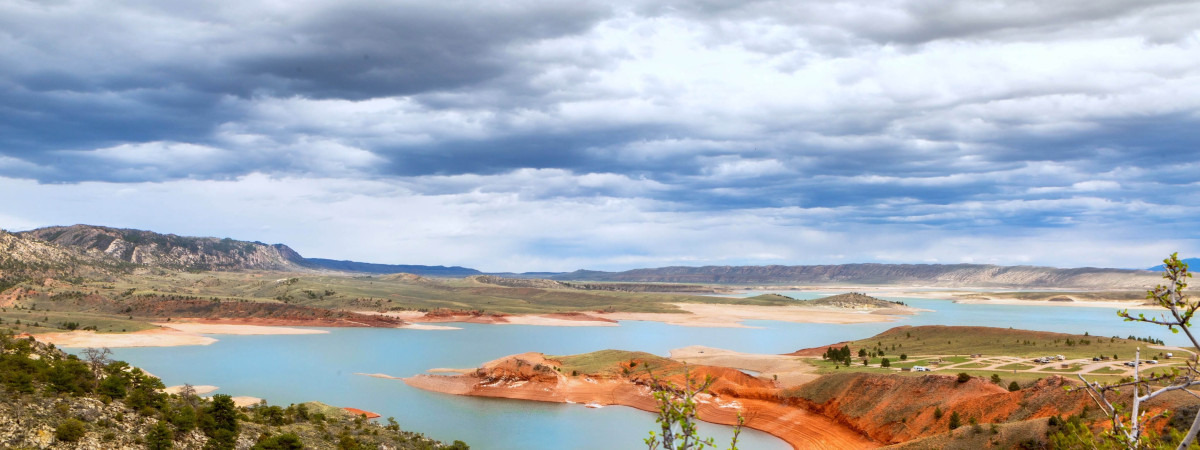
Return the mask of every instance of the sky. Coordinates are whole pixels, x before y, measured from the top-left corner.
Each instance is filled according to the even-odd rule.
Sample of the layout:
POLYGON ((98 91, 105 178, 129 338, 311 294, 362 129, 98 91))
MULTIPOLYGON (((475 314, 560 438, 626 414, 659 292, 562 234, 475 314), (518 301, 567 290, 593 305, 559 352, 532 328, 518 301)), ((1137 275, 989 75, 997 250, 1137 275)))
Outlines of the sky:
POLYGON ((0 228, 15 231, 81 223, 286 244, 306 256, 401 264, 461 265, 488 271, 618 270, 661 266, 880 263, 971 263, 1145 268, 1176 251, 1189 258, 1200 249, 1200 3, 1193 1, 1115 0, 874 1, 734 0, 435 2, 217 0, 201 2, 43 0, 0 0, 0 228))

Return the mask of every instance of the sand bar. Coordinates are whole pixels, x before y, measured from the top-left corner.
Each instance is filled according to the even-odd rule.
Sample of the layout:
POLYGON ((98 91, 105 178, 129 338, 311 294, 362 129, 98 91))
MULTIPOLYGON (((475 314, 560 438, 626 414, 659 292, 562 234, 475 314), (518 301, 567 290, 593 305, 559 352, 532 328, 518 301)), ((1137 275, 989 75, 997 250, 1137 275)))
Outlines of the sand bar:
MULTIPOLYGON (((192 387, 196 395, 205 395, 216 391, 220 388, 216 386, 208 385, 197 385, 192 387)), ((163 393, 179 395, 183 390, 185 385, 177 385, 175 386, 171 386, 163 389, 163 393)))
POLYGON ((34 335, 35 339, 61 347, 70 348, 106 347, 111 348, 144 347, 160 347, 198 345, 210 345, 218 340, 205 334, 250 335, 287 335, 320 334, 329 333, 325 330, 285 327, 250 325, 217 324, 170 322, 154 324, 161 328, 125 333, 101 333, 79 330, 69 332, 47 333, 34 335))
POLYGON ((209 345, 218 340, 214 338, 167 328, 159 328, 128 333, 98 333, 80 330, 68 332, 38 334, 33 337, 41 342, 50 343, 60 347, 71 348, 105 347, 114 348, 137 347, 160 347, 194 345, 209 345))
POLYGON ((264 400, 256 397, 244 396, 236 396, 231 398, 235 406, 242 407, 250 406, 258 404, 264 400))
POLYGON ((154 323, 162 327, 170 328, 184 332, 198 334, 252 335, 293 335, 316 334, 327 334, 328 330, 274 326, 225 324, 192 323, 185 322, 154 323))

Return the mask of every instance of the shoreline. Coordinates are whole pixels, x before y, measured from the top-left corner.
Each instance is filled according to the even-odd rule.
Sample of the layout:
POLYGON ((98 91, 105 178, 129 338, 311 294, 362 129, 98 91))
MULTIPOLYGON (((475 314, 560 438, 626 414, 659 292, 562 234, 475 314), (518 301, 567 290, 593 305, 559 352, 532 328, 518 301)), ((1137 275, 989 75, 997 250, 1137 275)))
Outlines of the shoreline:
MULTIPOLYGON (((595 408, 614 405, 630 407, 652 413, 657 411, 658 406, 650 387, 627 380, 582 375, 569 377, 558 373, 515 376, 505 362, 514 358, 528 361, 522 366, 533 367, 546 362, 541 354, 528 353, 490 362, 472 373, 452 376, 423 374, 400 379, 406 384, 415 388, 445 394, 573 404, 595 408), (482 373, 490 370, 497 371, 492 376, 482 373)), ((794 448, 873 448, 879 444, 828 417, 801 407, 781 404, 773 399, 759 396, 761 388, 746 388, 748 396, 740 397, 722 389, 713 390, 727 392, 719 395, 701 394, 696 396, 698 418, 706 422, 731 426, 737 424, 739 413, 745 418, 745 427, 765 432, 782 440, 794 448)), ((653 429, 654 422, 647 420, 647 429, 653 429)))

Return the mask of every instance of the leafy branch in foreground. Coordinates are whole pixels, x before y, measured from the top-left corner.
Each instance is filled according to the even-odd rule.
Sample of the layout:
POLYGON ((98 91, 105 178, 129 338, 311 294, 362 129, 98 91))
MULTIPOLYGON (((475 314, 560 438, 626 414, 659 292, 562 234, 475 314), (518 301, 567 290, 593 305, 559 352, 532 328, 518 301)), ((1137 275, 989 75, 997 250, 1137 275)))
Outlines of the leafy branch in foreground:
MULTIPOLYGON (((1147 425, 1149 420, 1167 413, 1151 415, 1140 409, 1144 402, 1171 391, 1180 391, 1200 398, 1187 388, 1200 385, 1200 371, 1197 366, 1197 356, 1200 352, 1200 343, 1190 328, 1192 319, 1200 308, 1200 302, 1193 301, 1184 293, 1190 273, 1187 264, 1180 261, 1176 252, 1163 261, 1165 265, 1163 278, 1168 280, 1168 284, 1156 286, 1146 297, 1168 311, 1157 318, 1147 318, 1144 314, 1132 315, 1126 310, 1119 311, 1118 315, 1128 321, 1149 323, 1168 327, 1173 333, 1184 332, 1195 350, 1185 363, 1184 368, 1172 367, 1168 373, 1142 378, 1140 372, 1140 348, 1134 358, 1134 375, 1132 381, 1112 384, 1102 384, 1086 380, 1082 375, 1078 375, 1083 382, 1088 393, 1112 422, 1112 429, 1105 435, 1127 448, 1141 448, 1150 435, 1147 425), (1106 394, 1119 394, 1123 388, 1132 388, 1131 406, 1127 412, 1122 404, 1113 404, 1106 394)), ((1200 413, 1178 445, 1177 449, 1187 449, 1195 440, 1200 428, 1200 413)))
MULTIPOLYGON (((678 386, 673 383, 661 380, 654 375, 648 366, 644 366, 651 380, 651 387, 658 404, 656 423, 661 426, 661 434, 650 430, 649 437, 643 440, 649 450, 656 450, 660 448, 667 450, 698 450, 710 447, 716 448, 714 438, 703 439, 697 435, 696 424, 698 417, 696 395, 707 391, 716 380, 710 375, 705 377, 703 381, 697 381, 692 378, 689 366, 684 364, 684 386, 678 386)), ((729 449, 737 450, 737 441, 744 423, 743 417, 739 412, 729 449)))

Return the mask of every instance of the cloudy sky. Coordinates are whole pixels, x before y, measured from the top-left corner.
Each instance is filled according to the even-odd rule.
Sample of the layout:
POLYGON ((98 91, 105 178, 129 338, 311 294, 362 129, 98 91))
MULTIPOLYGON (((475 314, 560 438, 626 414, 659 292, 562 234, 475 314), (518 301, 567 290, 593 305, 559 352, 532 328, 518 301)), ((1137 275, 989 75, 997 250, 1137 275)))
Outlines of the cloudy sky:
POLYGON ((716 0, 603 2, 229 1, 0 0, 0 228, 11 230, 80 223, 285 243, 307 256, 389 263, 462 265, 492 271, 612 269, 673 265, 882 262, 1031 264, 1061 266, 1149 267, 1174 250, 1191 257, 1200 252, 1200 8, 1195 0, 779 1, 716 0))

